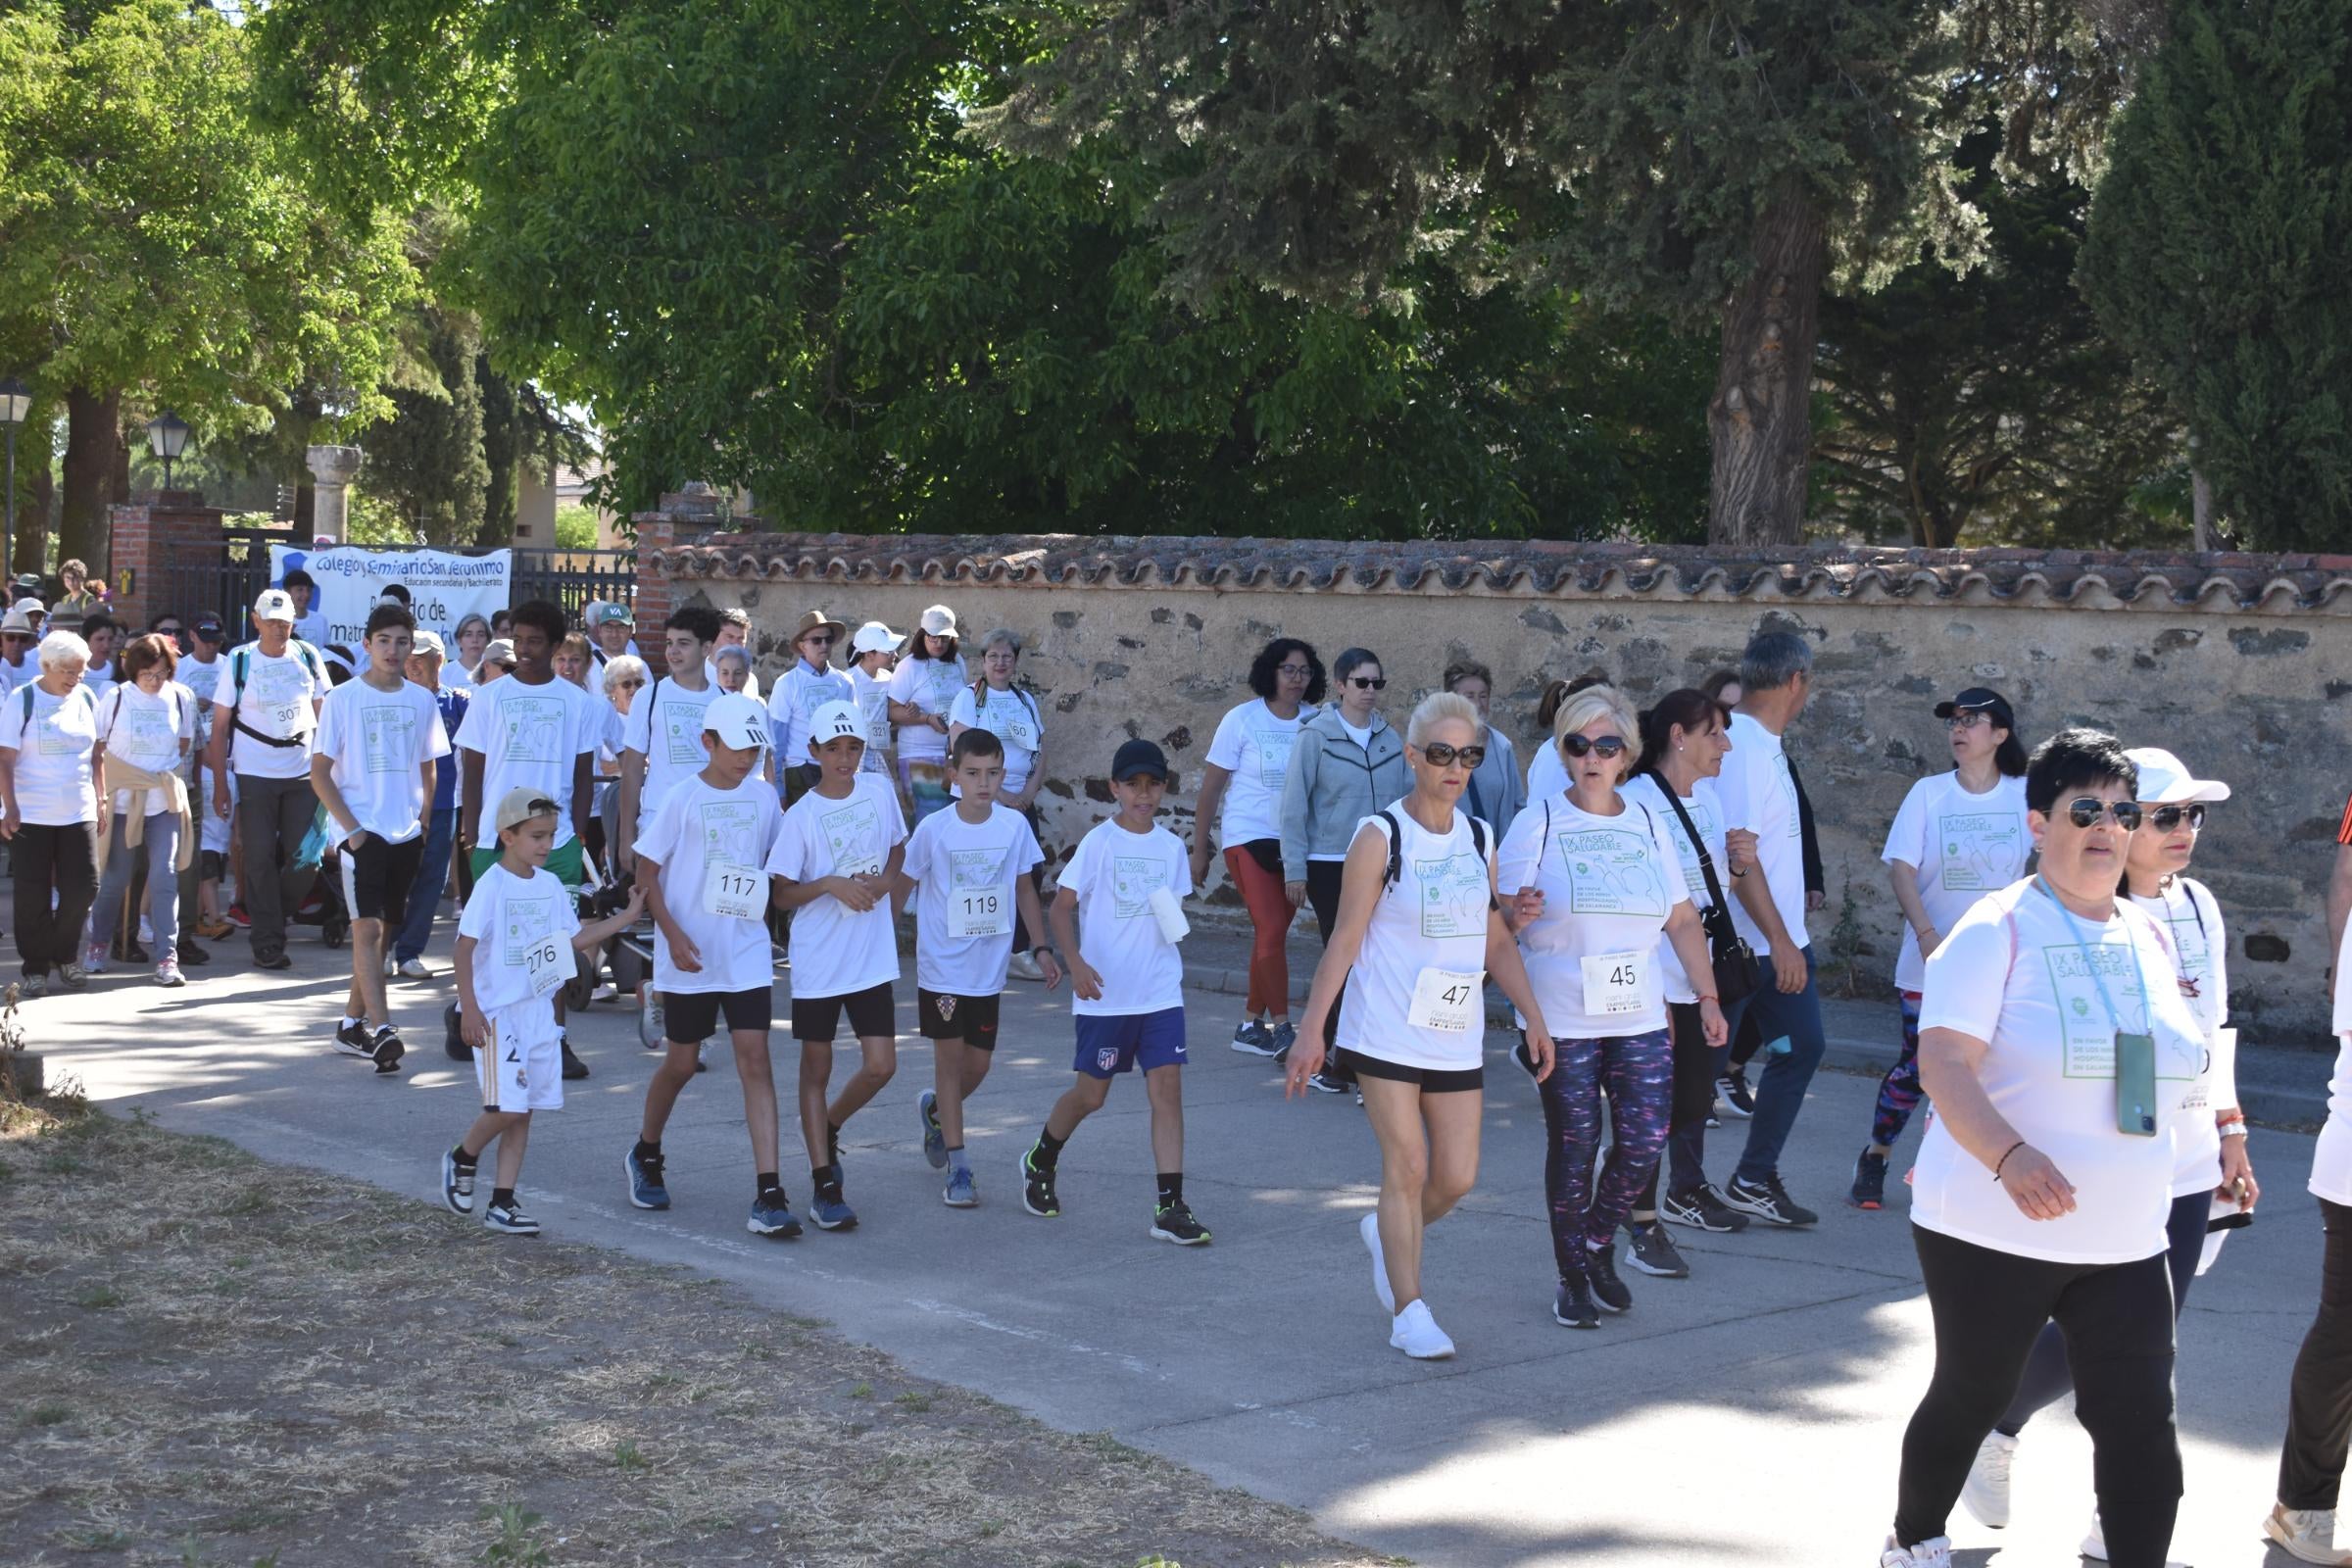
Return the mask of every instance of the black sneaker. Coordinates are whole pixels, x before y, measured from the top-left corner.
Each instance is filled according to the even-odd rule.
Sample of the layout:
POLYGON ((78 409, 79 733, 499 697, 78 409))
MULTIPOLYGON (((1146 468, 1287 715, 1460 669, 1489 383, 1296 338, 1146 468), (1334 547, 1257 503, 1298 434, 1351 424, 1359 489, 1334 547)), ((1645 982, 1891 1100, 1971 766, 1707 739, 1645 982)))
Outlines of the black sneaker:
POLYGON ((281 951, 268 955, 256 954, 251 960, 254 967, 270 971, 282 971, 292 968, 292 961, 286 954, 281 951))
POLYGON ((566 1036, 561 1041, 562 1078, 565 1081, 583 1080, 590 1076, 590 1069, 575 1055, 566 1036))
POLYGON ((382 1075, 396 1073, 407 1049, 392 1026, 386 1024, 375 1031, 372 1042, 371 1055, 377 1074, 382 1075))
POLYGON ((1733 1116, 1742 1119, 1750 1118, 1754 1111, 1754 1099, 1746 1081, 1744 1066, 1734 1066, 1718 1077, 1717 1090, 1726 1110, 1733 1116))
POLYGON ((1794 1203, 1776 1173, 1757 1184, 1735 1177, 1724 1191, 1724 1200, 1731 1207, 1771 1225, 1786 1227, 1801 1227, 1816 1224, 1819 1216, 1815 1212, 1794 1203))
POLYGON ((375 1045, 374 1036, 363 1020, 354 1020, 340 1025, 335 1033, 332 1044, 338 1053, 369 1060, 374 1058, 375 1045))
POLYGON ((1598 1324, 1598 1313, 1590 1285, 1582 1275, 1562 1280, 1556 1292, 1552 1314, 1557 1324, 1577 1329, 1595 1329, 1598 1324))
POLYGON ((212 958, 211 953, 191 940, 183 938, 176 942, 175 951, 178 961, 184 967, 200 966, 209 963, 212 958))
POLYGON ((1655 1277, 1686 1278, 1690 1275, 1689 1265, 1659 1222, 1649 1221, 1629 1225, 1630 1242, 1628 1262, 1642 1272, 1655 1277))
POLYGON ((1022 1204, 1027 1211, 1040 1217, 1056 1218, 1061 1214, 1055 1190, 1055 1170, 1035 1165, 1033 1159, 1035 1147, 1023 1152, 1019 1163, 1023 1182, 1022 1204))
POLYGON ((1633 1295, 1617 1273, 1615 1261, 1615 1247, 1613 1243, 1598 1250, 1588 1249, 1586 1266, 1592 1296, 1602 1309, 1614 1314, 1627 1312, 1633 1304, 1633 1295))
POLYGON ((1346 1081, 1328 1070, 1320 1070, 1309 1077, 1308 1087, 1317 1092, 1332 1095, 1340 1095, 1348 1092, 1349 1086, 1346 1081))
POLYGON ((1746 1215, 1731 1208, 1723 1200, 1719 1192, 1711 1186, 1704 1186, 1690 1195, 1667 1195, 1660 1206, 1661 1217, 1666 1221, 1706 1232, 1722 1234, 1740 1232, 1748 1228, 1750 1221, 1746 1215))
POLYGON ((1885 1184, 1888 1163, 1886 1156, 1876 1154, 1866 1148, 1857 1157, 1848 1202, 1854 1207, 1865 1210, 1880 1210, 1884 1208, 1885 1184))
POLYGON ((1153 1222, 1149 1233, 1152 1238, 1187 1247, 1207 1244, 1212 1240, 1209 1231, 1199 1222, 1182 1199, 1178 1199, 1156 1208, 1153 1222))

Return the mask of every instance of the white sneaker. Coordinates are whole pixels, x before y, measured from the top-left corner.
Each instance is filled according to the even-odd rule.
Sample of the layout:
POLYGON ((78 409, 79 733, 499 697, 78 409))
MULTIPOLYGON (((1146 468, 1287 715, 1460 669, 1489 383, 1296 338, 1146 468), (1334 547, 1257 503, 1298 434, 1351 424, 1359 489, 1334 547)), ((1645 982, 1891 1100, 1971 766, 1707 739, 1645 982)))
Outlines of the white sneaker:
POLYGON ((2352 1553, 2334 1547, 2334 1509, 2291 1510, 2278 1503, 2264 1522, 2263 1534, 2291 1557, 2301 1562, 2331 1565, 2352 1565, 2352 1553))
POLYGON ((1018 953, 1010 956, 1007 966, 1007 973, 1012 978, 1028 981, 1043 981, 1044 971, 1030 953, 1018 953))
POLYGON ((2103 1527, 2095 1510, 2089 1530, 2079 1548, 2079 1555, 2093 1561, 2104 1562, 2109 1561, 2103 1535, 2103 1527))
POLYGON ((401 962, 398 966, 398 973, 403 977, 413 980, 425 980, 433 977, 433 971, 419 958, 412 958, 401 962))
POLYGON ((1455 1352, 1454 1344, 1436 1323, 1425 1302, 1417 1298, 1394 1316, 1390 1345, 1416 1359, 1449 1359, 1455 1352))
POLYGON ((1377 1211, 1365 1214, 1359 1223, 1359 1235, 1371 1256, 1372 1270, 1376 1295, 1384 1308, 1396 1317, 1396 1307, 1393 1291, 1385 1267, 1385 1257, 1377 1224, 1377 1211))
POLYGON ((392 956, 386 956, 383 960, 382 971, 383 978, 388 979, 396 978, 398 973, 396 961, 392 956))
POLYGON ((1948 1537, 1936 1537, 1907 1547, 1899 1545, 1890 1533, 1880 1557, 1880 1568, 1951 1568, 1951 1544, 1948 1537))
POLYGON ((2011 1516, 2011 1468, 2020 1440, 1994 1430, 1985 1436, 1972 1463, 1959 1501, 1978 1522, 1993 1530, 2007 1527, 2011 1516))

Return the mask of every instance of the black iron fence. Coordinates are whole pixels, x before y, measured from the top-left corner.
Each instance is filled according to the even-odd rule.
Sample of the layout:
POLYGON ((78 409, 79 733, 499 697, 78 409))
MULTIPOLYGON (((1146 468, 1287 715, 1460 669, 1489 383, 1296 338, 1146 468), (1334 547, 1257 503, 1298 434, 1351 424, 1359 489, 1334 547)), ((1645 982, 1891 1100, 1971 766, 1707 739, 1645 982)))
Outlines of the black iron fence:
MULTIPOLYGON (((291 543, 287 534, 269 530, 227 528, 219 550, 195 550, 162 564, 162 595, 151 607, 192 617, 209 609, 241 638, 254 600, 271 581, 270 545, 291 543)), ((541 598, 559 604, 575 622, 583 620, 587 605, 600 602, 633 605, 636 576, 634 551, 517 549, 511 555, 510 605, 541 598)), ((488 549, 471 548, 449 552, 472 557, 489 554, 488 549)))

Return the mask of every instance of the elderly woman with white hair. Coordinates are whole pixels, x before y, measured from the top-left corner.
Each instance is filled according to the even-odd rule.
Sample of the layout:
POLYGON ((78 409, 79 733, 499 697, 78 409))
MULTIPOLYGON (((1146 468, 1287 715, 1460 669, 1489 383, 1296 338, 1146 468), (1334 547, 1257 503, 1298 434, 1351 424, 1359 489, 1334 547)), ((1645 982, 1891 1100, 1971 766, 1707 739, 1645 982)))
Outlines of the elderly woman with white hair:
POLYGON ((96 892, 99 843, 105 834, 109 805, 95 701, 81 682, 90 650, 78 634, 57 630, 44 637, 38 648, 39 677, 11 691, 0 708, 0 836, 11 844, 15 924, 23 970, 23 996, 40 996, 53 969, 74 990, 87 983, 76 945, 96 892), (49 902, 53 885, 58 897, 54 912, 49 902))

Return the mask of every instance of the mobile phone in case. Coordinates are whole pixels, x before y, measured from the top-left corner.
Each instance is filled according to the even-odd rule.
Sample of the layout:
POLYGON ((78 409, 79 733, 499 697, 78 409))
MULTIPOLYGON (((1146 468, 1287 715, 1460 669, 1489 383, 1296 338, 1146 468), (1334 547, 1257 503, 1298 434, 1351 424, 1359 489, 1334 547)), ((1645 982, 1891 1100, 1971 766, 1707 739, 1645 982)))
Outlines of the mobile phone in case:
POLYGON ((2126 1135, 2152 1137, 2158 1132, 2155 1045, 2151 1034, 2118 1032, 2115 1042, 2117 1128, 2126 1135))

